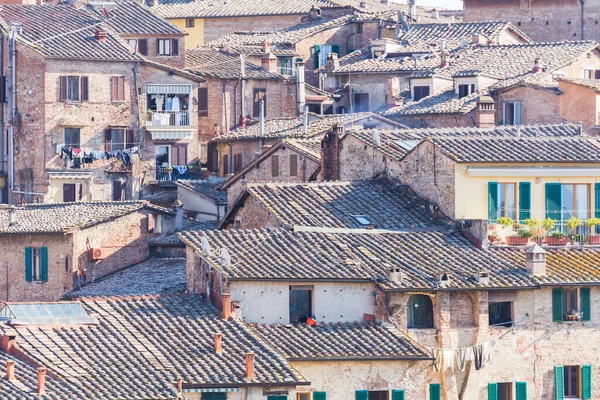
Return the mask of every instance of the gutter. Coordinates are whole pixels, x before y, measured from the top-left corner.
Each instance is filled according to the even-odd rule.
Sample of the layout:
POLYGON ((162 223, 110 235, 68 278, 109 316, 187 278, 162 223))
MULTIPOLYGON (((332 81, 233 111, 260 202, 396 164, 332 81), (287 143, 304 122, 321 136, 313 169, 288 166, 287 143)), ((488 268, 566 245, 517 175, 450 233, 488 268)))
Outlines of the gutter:
POLYGON ((356 357, 334 356, 330 357, 286 357, 286 360, 292 362, 296 361, 300 362, 307 361, 317 362, 321 361, 325 362, 332 361, 405 361, 410 360, 415 361, 433 361, 436 359, 432 357, 422 356, 378 356, 356 357))

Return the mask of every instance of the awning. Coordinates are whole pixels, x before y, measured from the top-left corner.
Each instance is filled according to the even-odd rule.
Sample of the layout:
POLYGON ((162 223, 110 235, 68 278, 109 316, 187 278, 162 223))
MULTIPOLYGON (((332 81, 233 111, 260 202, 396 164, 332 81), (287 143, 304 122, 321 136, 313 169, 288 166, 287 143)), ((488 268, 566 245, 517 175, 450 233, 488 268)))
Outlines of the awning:
POLYGON ((58 172, 48 172, 48 175, 50 179, 90 179, 94 176, 92 172, 73 172, 69 171, 65 172, 60 172, 56 171, 58 172))
POLYGON ((191 85, 146 85, 146 90, 147 94, 190 94, 191 90, 191 85))
POLYGON ((186 131, 151 131, 152 139, 155 140, 184 140, 192 138, 193 130, 188 130, 186 131))
POLYGON ((239 392, 241 388, 195 388, 185 389, 184 387, 183 392, 194 393, 214 393, 233 392, 239 392))

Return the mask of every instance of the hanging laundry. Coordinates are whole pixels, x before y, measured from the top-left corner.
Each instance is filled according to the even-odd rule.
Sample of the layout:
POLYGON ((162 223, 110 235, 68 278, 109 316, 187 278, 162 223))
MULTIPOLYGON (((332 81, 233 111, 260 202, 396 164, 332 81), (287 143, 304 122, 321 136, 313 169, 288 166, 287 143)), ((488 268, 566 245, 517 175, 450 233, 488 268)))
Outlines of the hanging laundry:
POLYGON ((82 152, 82 150, 78 148, 73 148, 72 150, 72 154, 75 156, 79 156, 82 152))
POLYGON ((91 154, 93 159, 96 160, 101 160, 106 159, 106 152, 102 151, 92 151, 91 154))
POLYGON ((468 361, 468 353, 470 349, 472 354, 472 352, 471 348, 460 348, 455 351, 455 356, 457 371, 462 372, 465 368, 468 361))
POLYGON ((163 111, 164 97, 163 95, 156 95, 155 101, 156 103, 156 110, 160 112, 162 112, 163 111))
POLYGON ((443 350, 443 368, 445 372, 448 368, 449 368, 453 370, 454 371, 455 350, 443 350))
POLYGON ((483 368, 484 362, 483 351, 483 347, 481 344, 473 347, 475 366, 476 370, 479 370, 483 368))
POLYGON ((184 175, 187 171, 188 167, 186 166, 173 166, 173 169, 177 171, 180 175, 184 175))
POLYGON ((83 162, 86 164, 91 164, 95 161, 94 160, 93 156, 91 152, 83 152, 83 162))
POLYGON ((177 126, 181 125, 181 117, 180 106, 180 102, 179 97, 175 96, 172 101, 171 108, 175 115, 175 125, 177 126))
POLYGON ((431 349, 432 354, 435 359, 434 362, 434 368, 435 372, 439 372, 441 368, 442 358, 442 354, 440 349, 431 349))
POLYGON ((172 107, 173 97, 171 96, 169 96, 166 101, 166 111, 172 111, 172 107))
POLYGON ((491 361, 492 351, 491 353, 492 346, 490 341, 486 341, 481 345, 483 350, 483 357, 484 363, 489 362, 491 361))

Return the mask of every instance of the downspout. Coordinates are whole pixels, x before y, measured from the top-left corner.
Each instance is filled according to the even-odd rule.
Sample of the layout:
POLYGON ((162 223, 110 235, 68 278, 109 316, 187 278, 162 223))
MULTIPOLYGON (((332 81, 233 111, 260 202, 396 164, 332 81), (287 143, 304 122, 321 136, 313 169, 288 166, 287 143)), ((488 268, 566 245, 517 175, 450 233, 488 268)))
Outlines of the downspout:
MULTIPOLYGON (((1 128, 0 139, 0 173, 5 174, 7 169, 5 163, 5 137, 5 120, 4 116, 5 112, 4 107, 4 103, 0 108, 0 124, 1 128)), ((6 79, 4 57, 4 41, 6 37, 3 32, 0 37, 0 69, 2 72, 2 76, 4 80, 4 83, 6 83, 6 79)), ((6 186, 0 193, 0 203, 4 203, 8 201, 8 192, 6 186)), ((7 298, 8 300, 8 293, 7 298)))
POLYGON ((584 6, 585 0, 579 0, 579 1, 581 5, 581 40, 585 40, 585 25, 584 10, 584 6))
POLYGON ((260 99, 260 109, 259 124, 260 144, 260 152, 262 153, 264 145, 264 99, 260 99))
POLYGON ((240 54, 241 68, 241 78, 240 78, 242 83, 241 92, 241 107, 242 117, 246 117, 247 113, 246 97, 247 85, 246 77, 245 54, 240 54))
POLYGON ((231 143, 227 143, 229 147, 229 159, 228 161, 229 165, 228 172, 229 174, 233 174, 233 160, 232 145, 231 143))
POLYGON ((226 92, 227 81, 223 81, 222 84, 222 99, 223 115, 222 122, 224 122, 223 127, 224 131, 222 132, 225 133, 229 132, 229 126, 228 122, 229 122, 227 113, 227 109, 226 92))

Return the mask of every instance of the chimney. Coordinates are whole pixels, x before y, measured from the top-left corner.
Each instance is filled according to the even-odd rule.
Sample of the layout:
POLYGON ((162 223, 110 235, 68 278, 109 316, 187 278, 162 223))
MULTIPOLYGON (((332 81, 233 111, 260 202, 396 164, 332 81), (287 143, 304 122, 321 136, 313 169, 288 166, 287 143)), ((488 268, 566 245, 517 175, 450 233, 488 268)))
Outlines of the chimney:
POLYGON ((175 221, 175 227, 177 232, 183 231, 184 227, 184 213, 183 204, 178 198, 173 204, 173 210, 174 210, 176 214, 175 221))
POLYGON ((343 125, 335 125, 330 132, 328 132, 321 142, 321 161, 322 165, 321 172, 322 180, 339 180, 339 163, 340 137, 344 131, 343 125))
POLYGON ((5 331, 0 341, 0 350, 6 353, 11 354, 12 354, 16 346, 16 332, 12 331, 5 331))
POLYGON ((526 268, 529 273, 536 276, 546 275, 546 252, 543 248, 536 244, 532 247, 527 249, 526 254, 526 268))
POLYGON ((483 45, 487 44, 487 39, 484 35, 480 34, 476 34, 472 36, 472 41, 471 39, 472 44, 477 45, 483 45))
POLYGON ((380 3, 384 5, 385 6, 389 6, 389 0, 380 0, 380 3))
POLYGON ((495 102, 491 97, 487 96, 481 96, 477 102, 477 106, 475 118, 476 122, 476 126, 480 128, 490 128, 495 126, 495 102))
POLYGON ((488 271, 483 270, 479 272, 475 275, 477 282, 481 284, 482 285, 489 285, 490 280, 488 271))
POLYGON ((402 283, 403 279, 403 274, 400 268, 398 267, 388 267, 387 271, 388 273, 388 280, 395 283, 402 283))
POLYGON ((263 53, 268 54, 271 52, 271 43, 267 41, 264 41, 262 44, 263 53))
POLYGON ((107 39, 107 34, 105 30, 100 28, 96 30, 95 34, 95 38, 100 42, 105 42, 107 39))
POLYGON ((255 355, 253 352, 249 352, 245 354, 245 362, 246 366, 245 373, 245 379, 250 380, 254 380, 255 375, 254 374, 254 359, 255 355))
POLYGON ((445 272, 438 275, 437 279, 440 287, 445 288, 449 286, 451 282, 451 274, 446 272, 445 272))
POLYGON ((222 353, 222 340, 223 334, 221 333, 215 333, 214 336, 214 349, 215 353, 222 353))
POLYGON ((535 73, 539 72, 543 72, 543 69, 540 64, 540 58, 535 58, 534 61, 534 65, 533 72, 535 73))
POLYGON ((37 382, 37 387, 36 394, 40 396, 45 395, 46 391, 45 390, 45 382, 46 368, 44 367, 39 367, 38 369, 37 382))
POLYGON ((441 61, 440 66, 443 67, 450 66, 450 57, 449 53, 445 52, 442 52, 441 55, 441 61))
POLYGON ((338 55, 335 53, 329 53, 327 56, 327 60, 325 65, 325 69, 328 71, 333 71, 339 68, 340 65, 338 55))
POLYGON ((15 380, 14 370, 15 368, 15 362, 13 361, 6 361, 6 379, 9 380, 15 380))
POLYGON ((14 226, 16 223, 16 210, 14 206, 10 206, 8 211, 9 215, 9 226, 14 226))
POLYGON ((178 377, 177 385, 178 391, 178 393, 183 393, 183 379, 180 377, 178 377))
POLYGON ((439 11, 435 9, 432 12, 432 19, 438 20, 439 18, 439 11))
POLYGON ((273 54, 269 52, 262 58, 262 69, 272 73, 276 73, 277 71, 277 57, 273 55, 273 54))
POLYGON ((305 71, 305 66, 302 58, 296 58, 296 80, 297 86, 298 108, 299 114, 303 113, 306 105, 306 94, 305 71))
POLYGON ((231 294, 229 293, 224 293, 221 295, 222 301, 222 318, 226 320, 230 319, 231 313, 231 294))

